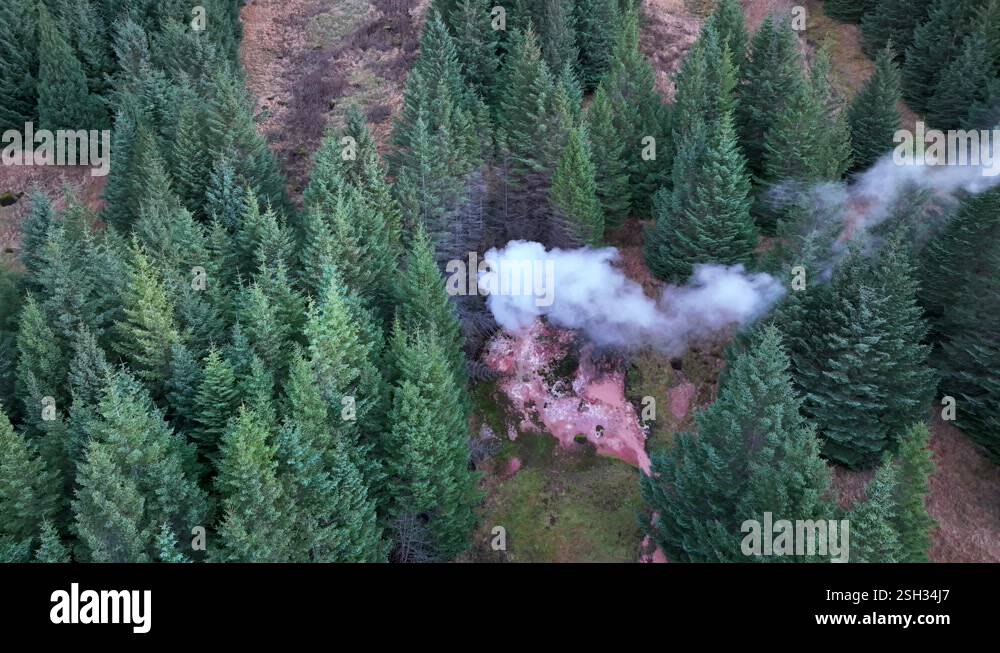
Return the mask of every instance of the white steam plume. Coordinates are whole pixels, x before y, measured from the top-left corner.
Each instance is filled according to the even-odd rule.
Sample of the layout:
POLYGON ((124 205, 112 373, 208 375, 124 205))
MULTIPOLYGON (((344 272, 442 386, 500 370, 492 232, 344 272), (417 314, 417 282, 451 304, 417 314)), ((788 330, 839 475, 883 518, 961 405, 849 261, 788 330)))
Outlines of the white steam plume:
POLYGON ((1000 175, 992 174, 993 167, 982 165, 949 165, 918 162, 901 165, 895 161, 892 154, 887 154, 867 170, 856 175, 850 183, 830 182, 811 185, 804 189, 795 183, 780 184, 770 191, 769 201, 779 207, 790 202, 805 199, 807 205, 812 207, 817 215, 838 216, 844 223, 844 239, 851 239, 877 226, 892 216, 894 210, 907 193, 915 191, 928 191, 939 201, 946 203, 954 200, 959 191, 974 194, 980 193, 1000 185, 1000 175))
POLYGON ((502 250, 492 249, 484 255, 491 269, 479 275, 480 289, 490 288, 488 305, 499 324, 508 331, 518 332, 543 315, 555 326, 581 330, 597 345, 629 348, 651 346, 672 356, 681 355, 692 341, 732 325, 743 326, 764 315, 786 291, 781 283, 768 274, 749 274, 742 266, 698 265, 686 286, 668 286, 658 301, 647 297, 639 284, 627 278, 624 273, 613 265, 619 255, 615 248, 562 250, 547 250, 538 242, 512 241, 502 250), (536 271, 545 270, 545 289, 537 286, 543 275, 537 273, 535 293, 494 293, 499 278, 530 261, 536 271))

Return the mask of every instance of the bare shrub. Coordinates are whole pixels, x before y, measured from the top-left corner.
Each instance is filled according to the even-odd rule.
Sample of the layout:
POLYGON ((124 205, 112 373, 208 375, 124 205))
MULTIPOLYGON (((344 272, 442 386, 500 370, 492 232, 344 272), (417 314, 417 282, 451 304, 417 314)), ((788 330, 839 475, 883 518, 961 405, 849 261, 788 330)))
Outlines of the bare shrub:
POLYGON ((393 562, 405 564, 434 563, 439 559, 435 552, 427 522, 424 516, 410 513, 406 513, 393 520, 390 526, 394 538, 395 546, 390 558, 393 562))

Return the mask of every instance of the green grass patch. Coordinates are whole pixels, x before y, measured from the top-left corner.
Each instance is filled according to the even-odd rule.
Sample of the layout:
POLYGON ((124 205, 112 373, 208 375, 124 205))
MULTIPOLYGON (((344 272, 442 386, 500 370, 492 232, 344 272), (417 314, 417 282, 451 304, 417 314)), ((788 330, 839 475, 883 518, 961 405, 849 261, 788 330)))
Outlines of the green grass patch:
POLYGON ((325 11, 314 17, 310 22, 310 36, 315 47, 321 47, 330 43, 338 41, 350 35, 364 23, 369 11, 371 4, 368 0, 337 0, 336 2, 330 3, 325 11))
POLYGON ((670 387, 675 381, 675 372, 671 367, 669 358, 651 350, 643 352, 633 359, 626 376, 626 396, 634 405, 641 418, 643 407, 643 398, 648 396, 655 398, 657 419, 648 422, 650 429, 647 450, 656 445, 667 444, 672 440, 674 430, 672 416, 669 411, 668 401, 670 387))
MULTIPOLYGON (((500 485, 489 503, 489 513, 483 516, 482 529, 487 535, 495 525, 504 526, 507 534, 506 560, 514 562, 635 562, 641 535, 636 517, 642 508, 637 469, 616 460, 597 456, 591 447, 579 447, 572 451, 558 449, 554 438, 544 434, 528 434, 520 437, 508 448, 524 461, 524 469, 500 485)), ((478 538, 488 548, 488 537, 478 538)))

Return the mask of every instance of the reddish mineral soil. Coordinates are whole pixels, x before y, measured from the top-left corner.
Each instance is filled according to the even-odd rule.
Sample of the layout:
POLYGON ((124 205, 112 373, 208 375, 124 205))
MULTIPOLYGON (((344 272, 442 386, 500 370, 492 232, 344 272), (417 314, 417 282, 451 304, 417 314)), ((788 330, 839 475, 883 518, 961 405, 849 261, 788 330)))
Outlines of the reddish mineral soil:
POLYGON ((509 460, 503 473, 503 477, 505 480, 513 477, 520 471, 523 466, 523 464, 520 458, 514 457, 509 460))
POLYGON ((547 432, 556 437, 563 448, 571 448, 587 442, 593 445, 599 454, 620 459, 649 473, 650 461, 645 449, 646 434, 641 427, 635 409, 624 395, 624 372, 598 370, 591 360, 590 347, 584 344, 580 351, 580 361, 571 379, 554 377, 553 369, 566 360, 576 342, 575 332, 554 328, 539 320, 521 333, 514 335, 501 333, 490 343, 485 358, 487 365, 502 375, 499 387, 512 403, 515 411, 521 418, 519 429, 523 431, 547 432))
POLYGON ((669 394, 669 405, 672 415, 679 420, 683 420, 688 415, 697 392, 697 388, 694 384, 685 381, 679 385, 670 389, 669 394))
POLYGON ((667 563, 669 561, 663 551, 659 547, 655 545, 650 536, 646 535, 643 539, 640 548, 639 563, 667 563))

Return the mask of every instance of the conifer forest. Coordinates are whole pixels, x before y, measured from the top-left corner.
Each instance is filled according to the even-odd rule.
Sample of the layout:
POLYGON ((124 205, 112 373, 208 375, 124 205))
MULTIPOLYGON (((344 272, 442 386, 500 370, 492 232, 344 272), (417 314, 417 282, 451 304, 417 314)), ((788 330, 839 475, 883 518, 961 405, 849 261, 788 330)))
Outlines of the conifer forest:
POLYGON ((0 28, 0 561, 9 563, 1000 562, 1000 0, 1 0, 0 28))

